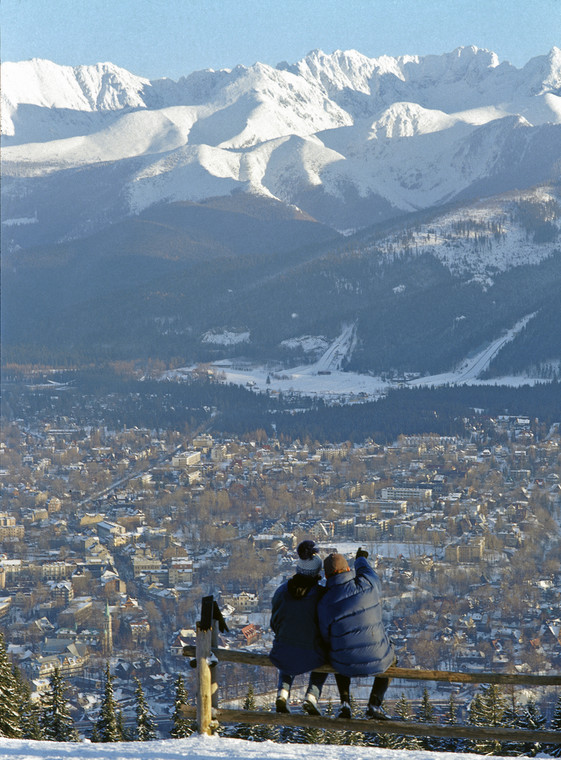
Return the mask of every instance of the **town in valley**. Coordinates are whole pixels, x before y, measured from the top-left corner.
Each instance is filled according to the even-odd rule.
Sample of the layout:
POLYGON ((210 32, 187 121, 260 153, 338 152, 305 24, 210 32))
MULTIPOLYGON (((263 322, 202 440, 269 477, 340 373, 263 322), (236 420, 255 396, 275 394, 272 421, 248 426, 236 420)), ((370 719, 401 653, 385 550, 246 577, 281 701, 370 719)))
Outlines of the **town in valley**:
MULTIPOLYGON (((0 621, 10 656, 40 694, 57 667, 69 684, 74 719, 85 735, 96 720, 105 665, 110 662, 124 715, 134 714, 134 675, 140 677, 153 711, 164 723, 169 717, 175 678, 182 673, 193 698, 192 672, 183 645, 193 644, 203 596, 214 595, 230 629, 221 634, 220 646, 268 652, 273 641, 269 623, 271 595, 282 580, 294 573, 296 544, 304 538, 314 538, 324 556, 334 549, 353 557, 358 545, 367 549, 383 584, 385 618, 402 667, 476 672, 555 673, 561 669, 561 429, 516 413, 489 416, 475 409, 462 435, 401 435, 389 443, 292 440, 260 430, 242 436, 226 435, 209 426, 183 430, 101 425, 92 410, 92 423, 56 412, 56 396, 66 391, 50 384, 26 388, 27 399, 38 393, 54 401, 36 413, 28 407, 24 420, 13 407, 1 426, 0 621)), ((272 704, 276 677, 274 667, 245 672, 244 666, 222 665, 221 700, 239 706, 251 682, 260 705, 272 704)), ((419 700, 422 688, 416 682, 399 682, 388 697, 419 700)), ((437 705, 470 688, 443 684, 430 691, 437 705)), ((541 687, 524 692, 551 712, 556 691, 541 687)), ((337 697, 329 679, 324 697, 337 697)))

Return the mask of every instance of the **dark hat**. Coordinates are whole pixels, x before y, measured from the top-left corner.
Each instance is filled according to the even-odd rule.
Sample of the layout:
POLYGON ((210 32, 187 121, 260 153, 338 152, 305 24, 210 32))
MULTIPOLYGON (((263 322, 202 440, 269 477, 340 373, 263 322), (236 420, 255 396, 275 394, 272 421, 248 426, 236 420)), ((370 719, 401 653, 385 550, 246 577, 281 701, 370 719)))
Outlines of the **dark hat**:
POLYGON ((318 554, 319 550, 314 541, 310 539, 301 541, 297 548, 297 553, 300 559, 307 560, 312 558, 315 554, 318 554))
POLYGON ((349 571, 350 569, 346 558, 342 554, 336 553, 331 553, 324 559, 324 568, 325 576, 329 577, 336 574, 349 571))

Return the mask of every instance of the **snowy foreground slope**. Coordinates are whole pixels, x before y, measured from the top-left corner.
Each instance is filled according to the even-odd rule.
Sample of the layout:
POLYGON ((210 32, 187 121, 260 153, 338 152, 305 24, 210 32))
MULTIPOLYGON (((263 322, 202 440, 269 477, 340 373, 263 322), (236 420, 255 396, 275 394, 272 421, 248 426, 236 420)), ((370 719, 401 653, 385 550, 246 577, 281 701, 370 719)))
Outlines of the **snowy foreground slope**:
POLYGON ((376 749, 358 746, 346 746, 279 744, 268 742, 258 743, 241 740, 215 737, 194 736, 187 739, 149 742, 134 742, 106 744, 40 742, 0 739, 0 760, 111 760, 212 760, 227 758, 234 760, 300 760, 304 752, 309 760, 424 760, 452 758, 459 760, 470 758, 481 758, 481 756, 465 753, 443 753, 427 751, 408 751, 376 749))

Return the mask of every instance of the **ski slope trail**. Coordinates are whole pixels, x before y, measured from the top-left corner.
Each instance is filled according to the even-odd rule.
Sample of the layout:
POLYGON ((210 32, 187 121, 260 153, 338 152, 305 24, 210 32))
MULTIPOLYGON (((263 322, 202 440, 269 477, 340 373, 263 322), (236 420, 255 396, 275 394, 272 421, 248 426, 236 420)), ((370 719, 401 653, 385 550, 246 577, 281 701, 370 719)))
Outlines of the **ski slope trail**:
POLYGON ((412 387, 429 386, 439 386, 447 384, 460 385, 478 381, 481 373, 487 369, 495 356, 501 351, 505 344, 511 341, 528 323, 535 314, 531 314, 522 318, 505 334, 496 339, 475 355, 466 359, 457 369, 450 372, 419 378, 411 381, 407 384, 412 387))

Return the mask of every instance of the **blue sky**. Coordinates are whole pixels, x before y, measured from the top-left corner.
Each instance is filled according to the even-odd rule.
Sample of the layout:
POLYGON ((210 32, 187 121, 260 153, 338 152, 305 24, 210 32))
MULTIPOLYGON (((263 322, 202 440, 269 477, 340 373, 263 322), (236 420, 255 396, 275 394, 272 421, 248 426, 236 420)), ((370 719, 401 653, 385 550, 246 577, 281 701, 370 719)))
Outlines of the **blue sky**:
POLYGON ((553 46, 561 46, 561 0, 1 0, 2 28, 2 61, 26 60, 33 57, 46 58, 61 64, 75 65, 109 61, 150 79, 166 76, 175 79, 201 68, 229 68, 238 64, 249 65, 259 61, 273 65, 284 60, 295 62, 316 47, 329 53, 337 49, 356 49, 368 56, 415 54, 422 55, 448 52, 461 45, 474 45, 492 50, 503 60, 522 66, 533 56, 546 54, 553 46))

